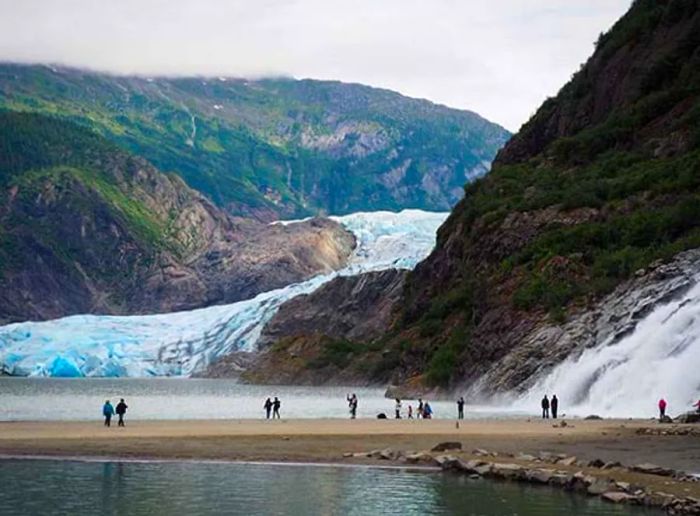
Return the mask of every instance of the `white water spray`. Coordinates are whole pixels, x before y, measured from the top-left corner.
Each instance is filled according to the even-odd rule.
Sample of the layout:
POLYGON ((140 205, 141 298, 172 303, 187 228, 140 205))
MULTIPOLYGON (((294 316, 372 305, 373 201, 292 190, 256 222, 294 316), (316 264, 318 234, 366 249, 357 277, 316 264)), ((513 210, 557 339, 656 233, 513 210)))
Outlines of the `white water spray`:
POLYGON ((632 333, 615 343, 603 342, 596 347, 585 350, 580 356, 568 359, 540 381, 517 403, 536 408, 543 394, 556 394, 560 400, 560 411, 577 415, 598 414, 602 416, 633 417, 648 417, 656 415, 657 401, 663 397, 669 404, 669 413, 673 415, 691 410, 691 404, 697 402, 700 395, 700 282, 680 298, 659 306, 640 322, 632 333))

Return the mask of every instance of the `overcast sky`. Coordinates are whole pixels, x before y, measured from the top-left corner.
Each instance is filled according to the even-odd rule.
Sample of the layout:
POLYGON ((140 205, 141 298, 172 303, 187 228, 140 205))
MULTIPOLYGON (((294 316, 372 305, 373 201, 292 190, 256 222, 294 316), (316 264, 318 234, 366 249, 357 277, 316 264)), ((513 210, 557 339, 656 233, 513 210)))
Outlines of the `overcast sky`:
POLYGON ((196 74, 253 77, 272 74, 358 82, 392 89, 402 93, 477 112, 511 130, 517 130, 547 96, 553 95, 593 50, 593 43, 600 32, 608 29, 627 9, 631 0, 0 0, 0 60, 58 63, 123 73, 156 74, 196 74))

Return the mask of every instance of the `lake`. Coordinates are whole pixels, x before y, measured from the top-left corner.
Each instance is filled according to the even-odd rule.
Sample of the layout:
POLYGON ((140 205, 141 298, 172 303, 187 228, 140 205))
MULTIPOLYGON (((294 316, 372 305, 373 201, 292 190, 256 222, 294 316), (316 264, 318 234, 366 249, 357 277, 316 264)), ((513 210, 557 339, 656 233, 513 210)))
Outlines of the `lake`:
POLYGON ((177 514, 215 515, 224 514, 277 515, 433 515, 590 515, 657 515, 656 511, 608 504, 597 499, 574 495, 550 488, 463 478, 447 474, 399 468, 390 469, 334 466, 189 462, 95 462, 36 460, 0 460, 0 511, 4 515, 40 514, 45 515, 113 514, 126 515, 177 514))
MULTIPOLYGON (((279 396, 282 402, 281 414, 283 418, 349 418, 346 396, 350 391, 356 393, 359 399, 358 417, 374 417, 382 411, 392 418, 394 414, 394 400, 384 398, 384 388, 274 386, 244 385, 233 380, 211 379, 156 378, 141 379, 131 378, 100 378, 62 379, 58 378, 0 378, 0 421, 29 420, 79 420, 100 419, 102 404, 109 398, 114 404, 124 397, 129 406, 128 419, 202 419, 259 418, 264 416, 263 403, 267 397, 279 396)), ((524 413, 490 407, 467 406, 465 416, 471 418, 515 417, 524 413)), ((457 415, 455 402, 429 400, 437 418, 453 418, 457 415)), ((416 408, 416 401, 403 400, 404 415, 409 404, 416 408)))

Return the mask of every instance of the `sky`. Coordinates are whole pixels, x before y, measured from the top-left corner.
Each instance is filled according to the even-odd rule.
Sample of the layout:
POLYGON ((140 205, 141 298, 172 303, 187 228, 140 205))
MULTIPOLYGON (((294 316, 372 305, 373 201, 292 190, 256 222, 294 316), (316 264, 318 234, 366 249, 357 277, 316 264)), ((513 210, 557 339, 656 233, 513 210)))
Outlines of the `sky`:
POLYGON ((629 8, 629 0, 0 0, 0 60, 62 64, 118 73, 146 75, 208 75, 256 78, 271 75, 340 80, 382 87, 454 107, 472 110, 514 132, 531 116, 544 99, 555 94, 592 52, 595 39, 629 8))

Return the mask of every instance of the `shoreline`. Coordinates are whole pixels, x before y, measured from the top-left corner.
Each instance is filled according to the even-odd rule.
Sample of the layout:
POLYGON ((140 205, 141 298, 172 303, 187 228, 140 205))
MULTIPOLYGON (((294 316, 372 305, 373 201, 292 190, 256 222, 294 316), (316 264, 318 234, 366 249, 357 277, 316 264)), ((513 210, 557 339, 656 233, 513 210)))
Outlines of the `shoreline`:
POLYGON ((700 514, 700 478, 688 475, 700 473, 700 425, 657 424, 646 420, 558 420, 471 420, 415 420, 336 419, 258 420, 163 420, 129 421, 126 427, 103 428, 101 420, 86 422, 0 422, 0 460, 151 463, 249 464, 253 465, 386 468, 406 471, 445 472, 481 478, 543 485, 591 496, 598 496, 607 501, 661 508, 672 514, 700 514))
POLYGON ((588 460, 601 459, 623 462, 652 462, 668 468, 700 473, 700 425, 661 424, 647 420, 572 420, 556 423, 552 420, 506 419, 461 420, 458 425, 456 420, 296 419, 266 420, 255 419, 177 420, 127 420, 126 427, 104 427, 101 420, 83 421, 22 421, 0 422, 0 455, 27 456, 32 455, 167 459, 192 459, 255 462, 347 462, 346 453, 388 448, 418 451, 425 450, 442 441, 461 441, 466 449, 485 448, 504 453, 535 453, 546 450, 556 453, 567 453, 588 460))
POLYGON ((250 461, 226 459, 200 459, 143 457, 139 458, 131 457, 88 455, 24 455, 0 454, 0 461, 51 461, 55 462, 104 463, 147 464, 181 464, 242 465, 263 465, 287 467, 318 467, 341 468, 359 468, 427 472, 440 472, 444 470, 439 465, 397 464, 376 464, 329 462, 300 462, 264 461, 250 461))

